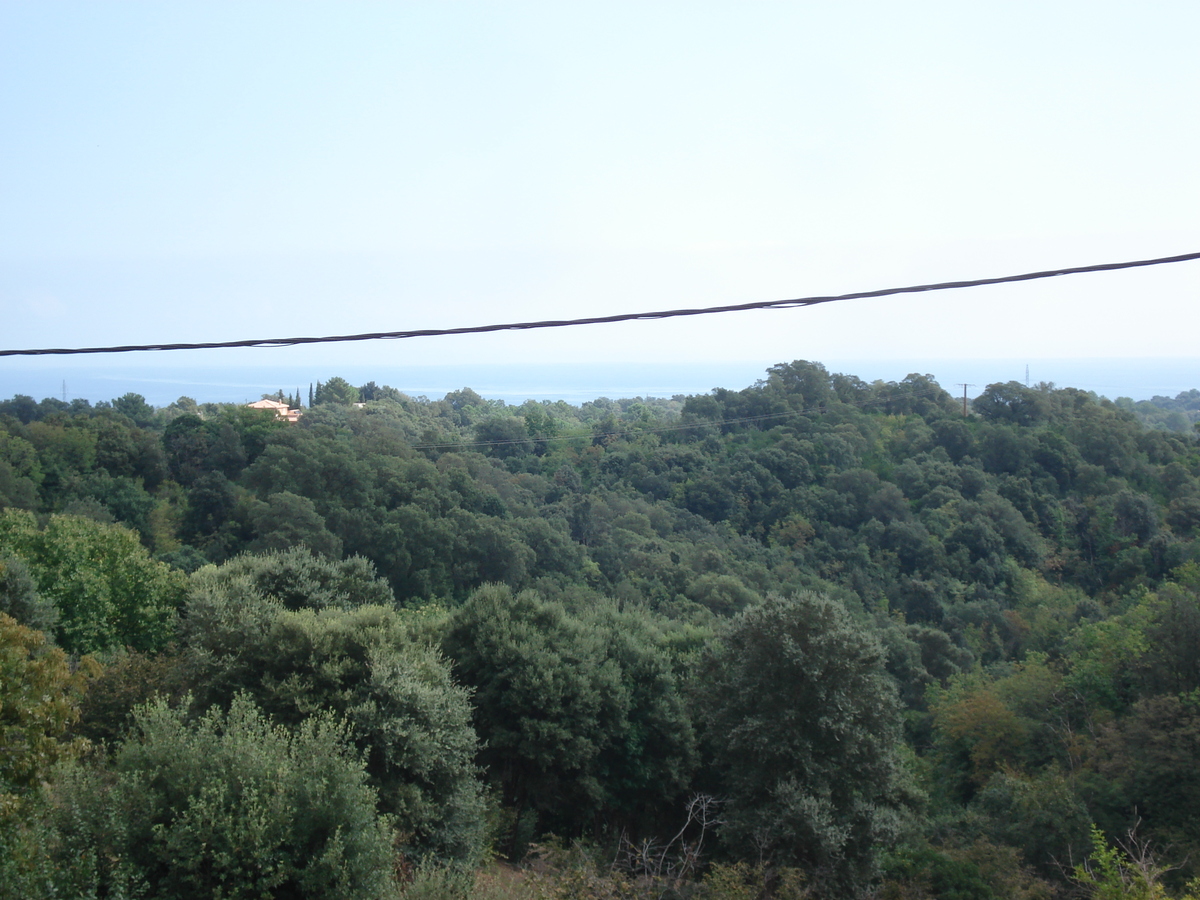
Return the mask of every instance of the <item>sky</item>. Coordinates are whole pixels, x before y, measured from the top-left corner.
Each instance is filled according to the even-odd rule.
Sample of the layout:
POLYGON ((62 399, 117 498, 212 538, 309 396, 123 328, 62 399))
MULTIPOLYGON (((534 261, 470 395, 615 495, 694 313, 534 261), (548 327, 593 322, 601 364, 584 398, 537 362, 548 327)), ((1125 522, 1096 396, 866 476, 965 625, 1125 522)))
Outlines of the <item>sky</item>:
MULTIPOLYGON (((438 328, 744 303, 1200 252, 1200 56, 1200 4, 1046 0, 1035 2, 526 2, 77 2, 3 0, 0 20, 0 349, 229 340, 438 328)), ((1196 360, 1200 261, 1171 266, 963 291, 635 324, 287 349, 86 357, 87 365, 119 374, 138 366, 306 366, 335 375, 339 366, 573 365, 602 374, 606 366, 852 359, 937 361, 950 359, 1157 358, 1196 360)), ((20 375, 66 362, 0 358, 0 395, 20 375)))

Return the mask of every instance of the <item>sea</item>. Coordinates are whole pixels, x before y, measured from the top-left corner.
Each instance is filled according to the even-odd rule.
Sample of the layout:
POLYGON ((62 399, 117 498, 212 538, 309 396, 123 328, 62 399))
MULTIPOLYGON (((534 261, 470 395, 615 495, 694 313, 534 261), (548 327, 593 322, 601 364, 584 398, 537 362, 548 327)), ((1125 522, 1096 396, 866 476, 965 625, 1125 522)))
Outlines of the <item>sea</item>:
MULTIPOLYGON (((0 400, 21 394, 36 398, 85 399, 93 403, 136 392, 154 406, 165 406, 184 396, 200 402, 249 402, 283 389, 286 395, 298 392, 306 404, 309 386, 338 375, 356 386, 372 382, 393 387, 409 396, 436 399, 466 386, 488 399, 511 405, 530 400, 562 400, 575 405, 600 398, 654 397, 659 398, 705 394, 719 387, 737 391, 756 383, 776 361, 761 360, 666 363, 590 362, 550 364, 380 365, 341 365, 328 369, 312 365, 194 366, 127 363, 109 358, 95 363, 77 358, 0 358, 0 400)), ((953 396, 977 396, 988 384, 1013 381, 1034 386, 1044 382, 1091 391, 1102 397, 1142 400, 1158 396, 1170 397, 1200 386, 1200 358, 1077 358, 1069 359, 822 359, 828 371, 854 375, 866 381, 900 381, 911 373, 930 375, 953 396)))

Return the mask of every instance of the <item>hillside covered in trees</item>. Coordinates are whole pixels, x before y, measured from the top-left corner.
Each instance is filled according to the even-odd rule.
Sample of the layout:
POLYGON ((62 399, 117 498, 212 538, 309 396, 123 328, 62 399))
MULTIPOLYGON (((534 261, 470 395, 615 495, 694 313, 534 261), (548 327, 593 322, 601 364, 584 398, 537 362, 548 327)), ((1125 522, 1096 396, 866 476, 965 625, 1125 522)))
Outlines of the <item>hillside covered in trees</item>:
POLYGON ((317 386, 298 424, 246 407, 180 401, 156 410, 134 393, 103 404, 17 397, 0 403, 0 877, 12 896, 300 897, 473 896, 1020 898, 1195 897, 1200 890, 1200 446, 1193 428, 1198 392, 1136 404, 1051 385, 993 384, 964 411, 929 375, 872 384, 802 361, 774 366, 752 387, 685 397, 503 405, 464 388, 436 401, 336 378, 317 386), (524 867, 507 881, 488 881, 492 854, 524 867))

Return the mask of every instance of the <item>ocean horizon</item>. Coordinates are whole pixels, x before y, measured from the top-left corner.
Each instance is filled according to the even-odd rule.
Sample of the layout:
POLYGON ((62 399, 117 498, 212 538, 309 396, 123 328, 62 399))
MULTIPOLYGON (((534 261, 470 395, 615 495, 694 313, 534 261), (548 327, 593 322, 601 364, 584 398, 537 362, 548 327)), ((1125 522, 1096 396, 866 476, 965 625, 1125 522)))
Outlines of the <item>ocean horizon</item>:
MULTIPOLYGON (((338 375, 358 386, 370 381, 393 387, 409 396, 439 399, 451 391, 469 387, 486 398, 516 405, 528 400, 562 400, 577 405, 596 398, 657 397, 704 394, 718 388, 741 390, 764 377, 770 361, 661 363, 495 364, 412 366, 366 365, 310 366, 197 366, 61 362, 45 358, 8 358, 0 360, 0 400, 22 393, 38 400, 47 397, 104 401, 133 392, 159 408, 185 396, 200 402, 251 402, 266 393, 299 391, 306 402, 309 386, 338 375)), ((1157 395, 1170 397, 1200 386, 1200 359, 1060 359, 822 360, 828 371, 854 375, 866 381, 900 381, 909 373, 929 374, 953 396, 976 396, 990 383, 1016 381, 1034 386, 1042 382, 1091 391, 1108 398, 1148 399, 1157 395)))

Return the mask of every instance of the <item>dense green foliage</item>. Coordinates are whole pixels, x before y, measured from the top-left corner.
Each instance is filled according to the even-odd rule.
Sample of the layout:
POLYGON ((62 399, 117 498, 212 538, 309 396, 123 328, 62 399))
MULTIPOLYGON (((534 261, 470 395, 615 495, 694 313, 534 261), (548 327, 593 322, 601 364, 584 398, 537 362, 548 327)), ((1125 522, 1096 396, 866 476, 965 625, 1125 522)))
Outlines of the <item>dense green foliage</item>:
POLYGON ((171 636, 171 618, 183 598, 184 579, 164 563, 153 560, 129 530, 74 516, 51 516, 46 526, 39 528, 32 513, 15 510, 0 511, 0 551, 8 557, 3 590, 11 596, 26 593, 26 599, 9 600, 9 609, 32 623, 52 624, 56 639, 63 648, 75 652, 91 652, 125 646, 141 650, 160 649, 171 636), (31 573, 37 600, 20 581, 22 568, 31 573))
MULTIPOLYGON (((1135 403, 1047 385, 990 384, 968 413, 927 375, 871 384, 801 361, 773 366, 755 386, 688 397, 503 405, 464 388, 436 401, 336 378, 317 384, 298 424, 240 407, 180 401, 156 410, 134 393, 97 406, 18 397, 0 403, 0 612, 7 614, 5 677, 45 687, 52 714, 38 732, 16 702, 0 709, 46 757, 14 756, 5 792, 7 871, 28 897, 54 890, 56 870, 135 889, 138 879, 185 879, 216 864, 183 852, 194 824, 147 839, 141 769, 149 736, 214 754, 198 793, 157 800, 165 808, 232 801, 223 784, 265 761, 301 772, 300 744, 333 761, 364 854, 388 822, 400 862, 476 863, 490 849, 517 856, 552 833, 615 849, 606 859, 639 859, 602 890, 669 883, 677 894, 741 890, 843 897, 878 889, 882 896, 1049 897, 1080 889, 1100 895, 1123 870, 1095 836, 1126 840, 1132 827, 1162 855, 1155 896, 1178 895, 1200 859, 1200 469, 1193 393, 1135 403), (248 760, 216 747, 239 728, 276 748, 248 760), (705 824, 679 818, 694 795, 713 796, 705 824), (101 826, 159 861, 99 843, 101 826), (38 849, 77 846, 88 872, 38 849), (1089 853, 1097 860, 1095 881, 1074 873, 1089 853), (87 739, 95 746, 87 762, 70 762, 87 739), (82 653, 99 653, 101 662, 71 669, 82 653)), ((228 882, 188 882, 195 896, 279 891, 235 863, 228 882)), ((295 896, 314 895, 287 856, 295 896)), ((264 860, 277 850, 245 840, 264 860)))
MULTIPOLYGON (((181 669, 200 706, 228 706, 238 696, 251 696, 276 722, 297 728, 312 715, 329 710, 345 720, 348 736, 363 752, 371 781, 379 793, 379 804, 405 836, 414 854, 464 861, 477 861, 484 853, 483 803, 474 765, 477 740, 471 725, 469 694, 453 682, 447 663, 406 625, 405 617, 392 607, 365 605, 347 609, 319 605, 320 595, 300 609, 289 609, 274 596, 254 589, 241 574, 222 580, 222 570, 203 569, 196 573, 182 633, 187 652, 181 669)), ((221 568, 246 568, 241 559, 221 568)))
POLYGON ((480 758, 499 783, 504 801, 533 832, 540 817, 542 826, 577 831, 584 822, 646 826, 660 808, 680 799, 689 783, 695 761, 694 732, 682 694, 678 691, 667 640, 652 616, 617 610, 610 605, 574 617, 559 603, 544 600, 529 590, 515 596, 504 586, 490 586, 475 592, 450 618, 443 645, 465 683, 475 689, 475 724, 484 743, 480 758))
POLYGON ((59 890, 70 896, 149 896, 165 898, 291 896, 341 898, 388 897, 393 879, 392 837, 385 821, 379 817, 360 762, 345 748, 343 728, 326 715, 313 716, 292 732, 270 724, 246 697, 233 700, 227 714, 213 709, 190 723, 184 711, 161 702, 140 708, 135 719, 135 730, 104 767, 79 766, 64 773, 57 784, 53 816, 58 826, 59 890))
POLYGON ((907 801, 899 749, 895 688, 884 672, 882 648, 872 636, 854 624, 839 603, 807 593, 790 600, 773 597, 736 617, 705 659, 701 706, 711 753, 729 803, 726 839, 749 858, 757 851, 781 863, 800 866, 851 895, 861 891, 874 875, 874 847, 893 845, 900 832, 900 813, 907 801))

